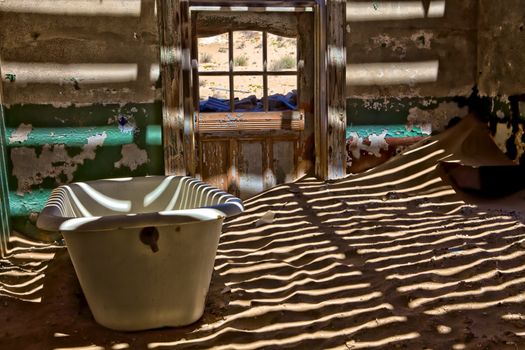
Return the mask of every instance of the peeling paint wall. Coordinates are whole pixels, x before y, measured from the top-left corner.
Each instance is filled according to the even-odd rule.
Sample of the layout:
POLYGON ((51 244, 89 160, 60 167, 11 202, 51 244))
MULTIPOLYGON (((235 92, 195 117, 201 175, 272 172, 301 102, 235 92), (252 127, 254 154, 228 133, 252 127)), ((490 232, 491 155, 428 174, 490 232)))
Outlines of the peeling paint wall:
POLYGON ((9 6, 13 1, 6 3, 0 2, 0 48, 2 56, 2 69, 4 84, 4 103, 8 105, 27 104, 51 104, 57 107, 75 104, 114 103, 146 103, 154 100, 157 93, 154 83, 158 75, 158 40, 157 27, 154 11, 154 0, 103 0, 87 0, 85 8, 65 12, 75 1, 60 1, 46 11, 41 11, 40 0, 23 1, 24 6, 9 6))
MULTIPOLYGON (((513 0, 507 1, 491 0, 443 1, 431 0, 428 10, 424 6, 424 2, 390 2, 350 1, 347 10, 347 56, 349 71, 347 71, 348 125, 351 130, 371 124, 390 125, 395 128, 400 125, 419 126, 426 134, 440 132, 452 122, 473 110, 489 123, 494 141, 509 157, 517 162, 524 162, 525 139, 522 134, 524 129, 525 73, 523 66, 525 59, 525 0, 513 0), (391 5, 400 11, 390 11, 391 5)), ((361 155, 366 154, 368 135, 359 135, 364 139, 365 147, 357 147, 360 143, 350 136, 348 141, 349 163, 355 165, 357 150, 362 150, 361 155)), ((381 157, 388 158, 391 152, 382 150, 381 157)), ((399 137, 408 137, 402 132, 399 137)))
POLYGON ((490 109, 491 115, 490 123, 494 139, 502 151, 517 163, 525 164, 524 150, 525 146, 525 140, 523 136, 525 107, 523 103, 525 94, 525 0, 507 0, 503 2, 496 0, 479 0, 478 35, 478 78, 480 95, 495 100, 490 109), (506 105, 510 111, 498 110, 500 105, 506 105))
POLYGON ((391 2, 351 1, 347 3, 347 78, 348 168, 365 170, 369 166, 357 166, 358 161, 373 165, 395 154, 398 147, 388 145, 388 141, 377 141, 382 135, 381 131, 364 136, 361 131, 366 129, 366 125, 382 125, 390 138, 413 139, 442 131, 457 117, 461 118, 468 113, 467 100, 476 84, 477 64, 477 0, 455 1, 433 1, 427 10, 422 2, 391 2), (361 132, 360 136, 352 135, 352 131, 361 132), (417 128, 419 134, 414 135, 412 128, 417 128), (391 129, 396 129, 396 135, 392 135, 391 129))
POLYGON ((161 110, 159 76, 159 54, 157 24, 155 16, 155 0, 87 0, 82 2, 83 6, 74 6, 74 1, 55 2, 52 7, 38 0, 29 0, 24 2, 0 1, 0 49, 8 148, 7 155, 11 204, 16 229, 32 235, 35 231, 31 213, 40 209, 44 195, 58 185, 74 181, 113 177, 161 174, 163 170, 162 147, 151 139, 160 140, 161 110))
POLYGON ((347 129, 347 149, 349 153, 347 158, 347 172, 362 171, 379 164, 397 153, 401 148, 426 136, 438 133, 444 130, 458 119, 463 117, 469 113, 469 102, 467 98, 461 97, 429 97, 425 98, 409 97, 398 98, 391 97, 369 99, 352 98, 347 101, 348 124, 347 129), (378 141, 379 136, 383 136, 383 142, 378 141))
POLYGON ((525 94, 525 71, 524 67, 525 57, 525 0, 479 0, 478 39, 478 73, 480 95, 489 96, 510 96, 525 94))
POLYGON ((417 107, 410 108, 408 117, 407 118, 408 125, 415 125, 425 129, 424 133, 428 135, 435 133, 444 131, 453 118, 462 118, 468 114, 469 110, 467 106, 459 107, 457 103, 451 102, 443 102, 438 104, 436 108, 429 110, 425 110, 417 107))
POLYGON ((428 96, 437 97, 469 96, 476 81, 477 13, 477 0, 468 0, 456 1, 452 0, 440 1, 432 0, 430 6, 426 12, 422 1, 395 1, 391 2, 375 1, 347 1, 347 61, 349 65, 347 69, 347 94, 349 98, 416 97, 423 98, 428 96), (369 76, 378 70, 381 74, 381 79, 368 83, 364 80, 354 81, 353 77, 358 76, 363 70, 369 76), (401 84, 391 84, 387 81, 406 81, 401 84))

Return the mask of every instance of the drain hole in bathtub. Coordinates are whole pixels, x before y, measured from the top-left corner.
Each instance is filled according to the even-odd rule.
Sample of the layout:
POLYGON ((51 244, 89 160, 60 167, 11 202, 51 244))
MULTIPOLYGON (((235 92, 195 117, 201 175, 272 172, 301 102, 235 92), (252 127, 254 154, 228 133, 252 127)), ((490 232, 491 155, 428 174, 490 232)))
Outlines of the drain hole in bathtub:
POLYGON ((159 239, 159 234, 158 230, 154 227, 145 227, 141 230, 140 235, 140 241, 144 244, 150 246, 151 249, 154 253, 159 251, 158 245, 157 243, 159 239))

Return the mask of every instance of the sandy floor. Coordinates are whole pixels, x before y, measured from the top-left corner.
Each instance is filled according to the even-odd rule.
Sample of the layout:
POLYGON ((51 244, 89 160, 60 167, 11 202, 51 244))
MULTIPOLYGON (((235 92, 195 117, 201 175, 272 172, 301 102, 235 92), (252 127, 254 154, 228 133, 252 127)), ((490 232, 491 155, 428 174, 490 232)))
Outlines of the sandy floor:
POLYGON ((523 194, 503 202, 485 202, 481 208, 462 201, 455 191, 438 177, 434 166, 441 159, 489 163, 506 163, 505 159, 491 143, 482 125, 467 117, 464 122, 436 138, 430 138, 402 155, 369 172, 329 184, 310 179, 278 187, 245 202, 247 212, 225 224, 204 318, 187 328, 127 333, 106 330, 94 322, 84 299, 65 249, 51 246, 32 248, 21 240, 13 243, 19 249, 0 264, 0 349, 79 349, 93 345, 92 349, 198 349, 202 348, 231 349, 287 348, 296 349, 396 349, 525 349, 525 235, 523 194), (269 210, 276 214, 274 223, 256 227, 255 221, 269 210))

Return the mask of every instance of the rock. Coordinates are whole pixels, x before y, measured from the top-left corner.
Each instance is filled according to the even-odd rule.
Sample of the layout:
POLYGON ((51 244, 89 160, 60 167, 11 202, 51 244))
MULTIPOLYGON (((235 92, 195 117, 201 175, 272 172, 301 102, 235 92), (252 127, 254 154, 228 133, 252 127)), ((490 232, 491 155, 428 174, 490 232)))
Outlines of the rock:
POLYGON ((273 223, 275 216, 275 214, 272 210, 268 211, 260 218, 255 222, 255 226, 258 227, 267 224, 269 224, 273 223))

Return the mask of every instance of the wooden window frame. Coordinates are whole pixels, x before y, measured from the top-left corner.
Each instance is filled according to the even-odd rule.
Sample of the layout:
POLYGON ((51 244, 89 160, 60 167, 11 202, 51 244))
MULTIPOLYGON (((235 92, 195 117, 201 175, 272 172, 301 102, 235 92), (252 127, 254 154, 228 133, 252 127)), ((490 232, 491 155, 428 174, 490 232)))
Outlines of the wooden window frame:
MULTIPOLYGON (((231 28, 224 32, 228 34, 228 71, 198 71, 198 46, 197 21, 192 14, 192 31, 194 39, 192 47, 193 87, 195 132, 201 134, 232 131, 257 132, 269 130, 284 130, 303 131, 305 126, 305 113, 298 106, 296 110, 274 111, 269 111, 268 92, 268 76, 295 76, 297 81, 296 86, 299 101, 299 70, 287 71, 268 71, 268 31, 263 29, 242 29, 236 30, 231 28), (233 32, 254 31, 262 33, 262 55, 263 70, 235 71, 233 64, 233 34, 233 32), (229 80, 229 102, 230 112, 199 112, 199 80, 201 76, 227 76, 229 80), (263 76, 263 112, 242 112, 234 110, 235 98, 235 91, 234 76, 263 76)), ((231 8, 221 8, 221 12, 256 12, 263 10, 259 7, 255 8, 247 7, 241 11, 231 8)), ((195 13, 206 11, 206 7, 199 6, 194 9, 195 13)), ((297 11, 310 11, 310 8, 293 8, 297 11)), ((282 12, 289 12, 289 8, 282 12)), ((217 9, 209 8, 215 11, 217 9)))
MULTIPOLYGON (((228 30, 228 71, 198 71, 197 79, 203 76, 229 76, 229 91, 230 113, 238 113, 235 109, 235 90, 234 77, 239 76, 263 76, 263 98, 262 96, 264 112, 269 112, 268 93, 268 76, 294 76, 297 78, 298 74, 298 70, 288 71, 268 71, 268 31, 266 30, 256 31, 262 33, 262 70, 238 71, 234 70, 233 39, 234 30, 228 30)), ((261 112, 253 112, 257 114, 261 112)), ((199 96, 195 98, 201 98, 199 96)))

